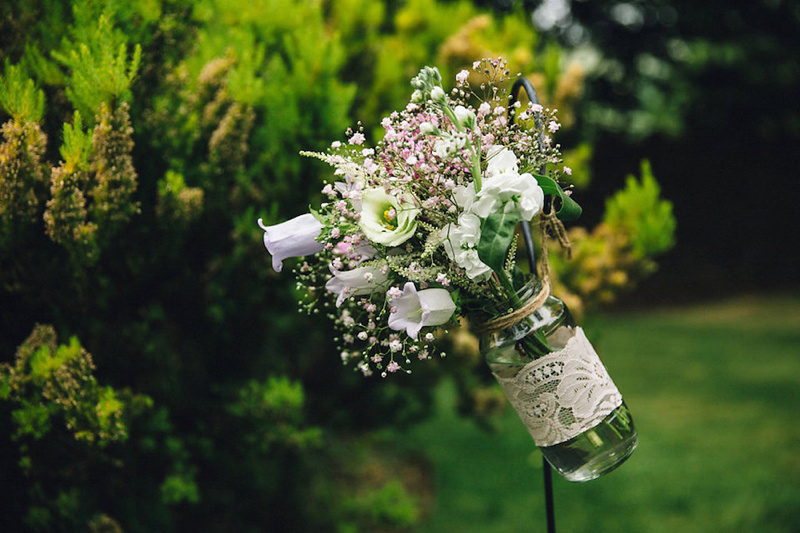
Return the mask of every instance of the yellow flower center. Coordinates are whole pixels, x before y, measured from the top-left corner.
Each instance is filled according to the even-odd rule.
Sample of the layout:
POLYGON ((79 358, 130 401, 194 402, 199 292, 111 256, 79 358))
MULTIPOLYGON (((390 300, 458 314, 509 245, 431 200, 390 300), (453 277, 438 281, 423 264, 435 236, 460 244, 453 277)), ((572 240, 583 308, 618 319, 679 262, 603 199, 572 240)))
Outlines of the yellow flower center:
POLYGON ((383 218, 386 223, 386 227, 390 230, 396 229, 396 225, 394 222, 396 218, 396 213, 394 209, 390 207, 389 209, 384 210, 383 214, 383 218))

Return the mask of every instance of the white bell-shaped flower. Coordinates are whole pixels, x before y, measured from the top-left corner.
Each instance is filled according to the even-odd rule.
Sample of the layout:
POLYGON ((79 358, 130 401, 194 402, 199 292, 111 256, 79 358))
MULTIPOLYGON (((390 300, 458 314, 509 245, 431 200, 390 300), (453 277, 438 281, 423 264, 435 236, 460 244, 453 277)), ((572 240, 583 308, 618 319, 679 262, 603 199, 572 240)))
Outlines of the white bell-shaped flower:
POLYGON ((411 338, 416 339, 422 327, 442 325, 449 321, 455 311, 456 306, 447 290, 439 288, 434 288, 417 291, 413 282, 406 282, 401 295, 397 299, 388 294, 389 303, 393 307, 388 319, 388 326, 395 331, 405 330, 411 338))
POLYGON ((331 265, 329 267, 333 277, 326 282, 326 289, 330 292, 338 294, 336 302, 337 307, 341 306, 344 300, 352 296, 370 294, 382 285, 387 279, 387 275, 382 273, 381 269, 370 266, 365 266, 346 271, 338 270, 331 265))
POLYGON ((272 256, 272 264, 275 271, 279 273, 282 269, 282 261, 287 258, 307 255, 317 253, 323 249, 323 244, 316 240, 322 229, 321 223, 311 214, 307 213, 273 226, 264 226, 262 219, 258 219, 258 224, 264 231, 263 241, 267 250, 272 256))

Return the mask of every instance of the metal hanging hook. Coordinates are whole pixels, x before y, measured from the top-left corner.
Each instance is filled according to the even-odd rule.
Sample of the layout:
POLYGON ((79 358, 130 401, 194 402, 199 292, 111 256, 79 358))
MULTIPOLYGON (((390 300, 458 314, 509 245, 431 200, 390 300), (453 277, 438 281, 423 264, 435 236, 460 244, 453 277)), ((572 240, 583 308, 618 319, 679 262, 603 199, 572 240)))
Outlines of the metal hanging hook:
MULTIPOLYGON (((513 126, 516 116, 516 109, 515 105, 518 100, 519 91, 523 87, 529 100, 533 104, 539 104, 538 97, 536 91, 532 85, 527 79, 521 77, 516 80, 512 86, 509 100, 508 111, 509 124, 513 126)), ((521 225, 531 273, 535 277, 537 277, 535 251, 531 228, 529 222, 524 222, 521 225)), ((541 125, 541 119, 538 115, 534 115, 534 123, 538 129, 541 125)), ((544 143, 540 133, 538 140, 540 146, 544 143)), ((544 174, 545 168, 540 168, 539 173, 544 174)))
MULTIPOLYGON (((548 533, 556 533, 554 503, 551 465, 542 457, 547 527, 548 533)), ((533 86, 527 79, 519 77, 512 86, 509 100, 508 113, 509 123, 513 126, 516 115, 516 109, 515 105, 518 100, 519 91, 523 87, 531 104, 539 104, 537 93, 533 86)), ((537 277, 535 252, 530 223, 524 220, 521 226, 532 276, 537 277)), ((541 126, 541 117, 535 113, 534 122, 538 130, 541 126)), ((537 140, 542 147, 543 142, 541 132, 537 140)), ((542 167, 538 172, 543 175, 546 168, 542 167)))

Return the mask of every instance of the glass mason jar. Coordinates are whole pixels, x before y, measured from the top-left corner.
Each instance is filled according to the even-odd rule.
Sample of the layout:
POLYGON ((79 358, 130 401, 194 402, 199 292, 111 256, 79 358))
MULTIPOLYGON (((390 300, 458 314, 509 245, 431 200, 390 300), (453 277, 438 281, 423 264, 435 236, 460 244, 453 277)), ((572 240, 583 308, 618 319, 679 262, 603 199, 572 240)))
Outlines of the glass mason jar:
MULTIPOLYGON (((482 334, 480 338, 481 353, 545 458, 567 480, 577 482, 592 480, 613 470, 631 455, 637 444, 637 435, 630 412, 580 327, 576 325, 566 305, 556 297, 549 296, 544 303, 520 319, 517 323, 499 331, 482 334)), ((542 286, 541 280, 534 278, 519 291, 511 307, 520 308, 537 296, 542 286)))

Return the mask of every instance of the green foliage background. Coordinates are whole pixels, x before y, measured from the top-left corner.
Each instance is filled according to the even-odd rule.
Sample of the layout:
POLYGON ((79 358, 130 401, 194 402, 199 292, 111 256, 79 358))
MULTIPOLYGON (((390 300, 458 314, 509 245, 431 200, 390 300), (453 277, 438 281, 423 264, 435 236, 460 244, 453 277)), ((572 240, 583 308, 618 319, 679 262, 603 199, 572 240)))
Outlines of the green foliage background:
MULTIPOLYGON (((501 54, 539 86, 543 102, 560 107, 566 129, 574 121, 573 107, 582 90, 582 73, 557 44, 538 36, 521 11, 496 19, 469 1, 410 0, 406 2, 279 0, 141 0, 122 2, 37 0, 5 3, 0 8, 0 119, 0 229, 0 467, 5 485, 17 487, 3 498, 0 526, 7 530, 250 531, 272 527, 290 530, 351 530, 407 528, 421 521, 425 510, 411 494, 424 494, 429 485, 407 473, 419 459, 374 437, 384 427, 402 428, 431 414, 433 388, 446 372, 456 375, 461 409, 485 421, 498 397, 465 334, 451 340, 453 357, 415 373, 413 379, 377 383, 345 371, 330 348, 331 327, 320 317, 296 315, 292 279, 272 272, 255 220, 274 223, 305 211, 315 201, 327 168, 297 155, 300 150, 321 150, 359 119, 374 138, 381 118, 408 100, 408 81, 424 64, 437 64, 447 80, 475 59, 501 54)), ((583 260, 575 266, 554 265, 563 275, 561 288, 576 310, 606 301, 653 269, 652 257, 673 245, 674 220, 647 165, 640 182, 634 179, 611 202, 604 224, 575 237, 583 260), (591 261, 602 256, 605 271, 591 261), (600 279, 587 289, 585 279, 600 279)), ((566 154, 579 186, 587 184, 591 142, 573 134, 566 154)))

